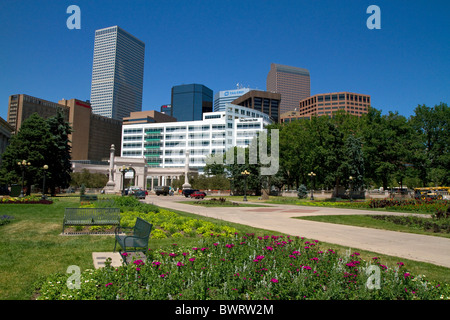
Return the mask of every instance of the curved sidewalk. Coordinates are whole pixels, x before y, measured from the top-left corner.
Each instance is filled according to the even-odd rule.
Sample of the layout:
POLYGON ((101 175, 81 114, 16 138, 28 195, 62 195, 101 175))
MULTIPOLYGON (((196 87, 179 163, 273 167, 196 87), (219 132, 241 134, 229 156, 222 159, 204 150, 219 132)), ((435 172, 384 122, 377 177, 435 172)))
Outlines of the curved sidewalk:
POLYGON ((295 219, 291 217, 312 215, 385 214, 387 212, 369 212, 364 210, 318 207, 311 207, 291 205, 268 205, 264 207, 203 207, 177 202, 189 200, 178 196, 170 197, 159 197, 152 195, 146 198, 145 202, 154 204, 163 207, 182 211, 254 227, 288 234, 359 249, 412 260, 425 262, 450 268, 450 239, 446 238, 374 229, 295 219))

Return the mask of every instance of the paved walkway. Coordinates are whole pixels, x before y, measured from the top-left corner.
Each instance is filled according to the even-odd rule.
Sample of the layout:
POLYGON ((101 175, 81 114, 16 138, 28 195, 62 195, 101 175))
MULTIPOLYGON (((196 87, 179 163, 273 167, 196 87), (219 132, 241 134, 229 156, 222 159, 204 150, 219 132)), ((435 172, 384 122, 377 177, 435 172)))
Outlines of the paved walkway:
POLYGON ((145 202, 154 204, 163 207, 192 213, 217 219, 288 234, 340 245, 351 248, 365 250, 387 255, 395 256, 407 259, 426 262, 450 268, 450 239, 446 238, 358 227, 295 219, 291 217, 313 215, 325 215, 386 214, 386 212, 374 212, 365 210, 343 209, 320 207, 311 207, 291 205, 267 205, 267 207, 208 207, 196 206, 177 202, 188 200, 180 196, 166 197, 150 195, 146 198, 145 202))

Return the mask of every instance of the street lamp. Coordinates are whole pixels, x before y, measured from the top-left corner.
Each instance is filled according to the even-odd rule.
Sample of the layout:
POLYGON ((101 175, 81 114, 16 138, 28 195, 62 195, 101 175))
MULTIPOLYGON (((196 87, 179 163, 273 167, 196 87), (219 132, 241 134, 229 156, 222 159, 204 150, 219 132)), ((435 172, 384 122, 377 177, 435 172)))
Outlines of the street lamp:
POLYGON ((247 194, 246 196, 247 190, 247 178, 250 174, 251 173, 246 170, 244 170, 244 171, 240 173, 243 175, 245 179, 244 192, 244 196, 243 201, 248 201, 247 198, 247 194))
POLYGON ((314 200, 313 191, 314 187, 312 186, 314 186, 313 181, 314 183, 314 179, 316 175, 314 172, 310 172, 309 174, 308 172, 308 176, 310 176, 311 182, 311 195, 310 200, 314 200))
POLYGON ((24 176, 26 167, 31 165, 31 163, 26 161, 27 160, 22 160, 22 162, 19 161, 17 164, 21 167, 22 175, 22 184, 21 191, 19 196, 20 198, 24 197, 23 188, 24 190, 24 176))
POLYGON ((42 200, 45 200, 46 199, 45 192, 45 185, 46 177, 46 173, 48 169, 48 165, 44 165, 43 168, 44 175, 43 178, 43 183, 42 196, 42 200))
POLYGON ((122 182, 123 186, 122 187, 122 196, 126 195, 125 194, 125 175, 129 170, 130 172, 130 168, 129 167, 125 167, 125 165, 123 165, 121 169, 118 170, 122 173, 122 182))
POLYGON ((352 193, 353 189, 352 191, 353 187, 353 177, 351 176, 349 177, 350 181, 350 200, 352 203, 352 193))

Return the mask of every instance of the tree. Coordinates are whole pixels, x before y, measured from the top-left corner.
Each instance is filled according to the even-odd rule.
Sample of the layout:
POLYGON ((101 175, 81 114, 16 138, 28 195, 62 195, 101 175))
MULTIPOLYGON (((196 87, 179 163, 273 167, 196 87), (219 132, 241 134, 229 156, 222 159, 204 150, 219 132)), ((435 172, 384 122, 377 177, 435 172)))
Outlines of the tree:
POLYGON ((25 177, 28 195, 31 189, 31 185, 35 184, 41 186, 44 173, 43 166, 48 165, 46 184, 51 188, 53 195, 55 192, 55 188, 59 186, 64 187, 68 187, 70 180, 71 167, 70 160, 70 148, 68 136, 71 131, 70 126, 64 120, 62 113, 58 112, 56 116, 45 120, 36 113, 33 114, 24 121, 17 134, 12 137, 10 142, 3 155, 2 173, 8 183, 18 183, 21 179, 21 168, 16 162, 25 160, 31 164, 25 171, 25 177))
POLYGON ((72 129, 68 122, 65 121, 62 112, 58 110, 56 116, 49 118, 47 122, 49 126, 49 130, 52 137, 53 143, 50 150, 49 150, 47 159, 51 165, 48 170, 50 174, 49 185, 52 194, 55 194, 55 188, 58 186, 66 189, 70 183, 72 170, 71 159, 71 153, 70 155, 71 148, 69 139, 72 129))
POLYGON ((3 159, 1 172, 9 183, 20 183, 22 174, 21 169, 17 162, 24 160, 32 164, 25 169, 25 178, 27 189, 28 196, 31 190, 31 185, 36 184, 40 185, 43 178, 43 165, 52 165, 46 160, 49 155, 49 150, 52 150, 53 140, 49 130, 49 126, 47 122, 35 112, 23 122, 17 134, 13 135, 8 146, 3 154, 3 159))

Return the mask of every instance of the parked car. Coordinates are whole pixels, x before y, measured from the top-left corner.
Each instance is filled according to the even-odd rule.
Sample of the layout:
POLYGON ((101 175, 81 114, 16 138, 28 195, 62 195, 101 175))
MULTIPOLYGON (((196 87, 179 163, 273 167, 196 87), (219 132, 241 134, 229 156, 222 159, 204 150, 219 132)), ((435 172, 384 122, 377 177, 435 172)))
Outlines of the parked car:
POLYGON ((201 191, 197 189, 184 189, 183 188, 182 193, 186 198, 190 196, 193 192, 197 191, 201 191))
POLYGON ((165 197, 166 196, 169 194, 169 187, 167 186, 156 186, 155 188, 154 186, 154 191, 157 196, 161 195, 162 193, 165 197))
POLYGON ((133 193, 133 194, 136 198, 141 199, 145 199, 147 192, 144 190, 138 190, 133 193))
POLYGON ((192 193, 191 193, 190 197, 193 198, 199 199, 203 199, 206 195, 206 193, 201 191, 196 191, 192 193))

